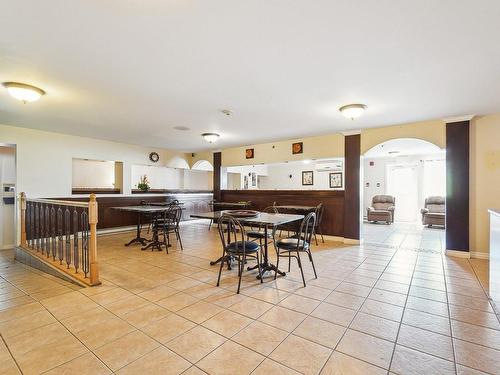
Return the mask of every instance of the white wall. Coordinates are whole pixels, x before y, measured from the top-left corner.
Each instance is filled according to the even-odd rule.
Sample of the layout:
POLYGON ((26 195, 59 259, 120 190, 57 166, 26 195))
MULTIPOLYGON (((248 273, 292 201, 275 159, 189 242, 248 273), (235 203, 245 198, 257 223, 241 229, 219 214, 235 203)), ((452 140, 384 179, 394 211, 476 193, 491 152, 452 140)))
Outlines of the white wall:
POLYGON ((425 199, 427 195, 439 195, 445 196, 445 188, 444 184, 440 184, 443 188, 440 194, 438 189, 434 189, 428 186, 429 182, 428 180, 434 178, 437 180, 441 178, 445 182, 445 168, 438 175, 426 173, 425 167, 426 163, 432 163, 432 160, 445 160, 444 154, 438 154, 434 155, 417 155, 405 157, 393 157, 377 158, 363 157, 363 179, 362 183, 363 205, 363 214, 366 218, 366 211, 367 207, 371 206, 371 201, 374 195, 388 194, 388 177, 387 175, 388 167, 394 165, 417 165, 418 197, 417 206, 423 208, 425 199), (369 165, 372 161, 374 165, 369 165))
POLYGON ((72 179, 72 162, 73 158, 101 160, 118 160, 123 162, 124 194, 131 194, 128 188, 132 185, 131 174, 131 164, 149 164, 149 152, 156 151, 160 156, 159 165, 180 168, 189 168, 188 155, 184 153, 95 139, 61 134, 11 126, 0 125, 0 142, 17 145, 17 192, 24 191, 30 197, 63 197, 71 195, 72 179))
MULTIPOLYGON (((5 204, 1 198, 0 203, 0 249, 13 247, 14 243, 15 233, 14 229, 15 223, 15 205, 5 204)), ((2 188, 4 184, 15 184, 16 177, 15 172, 15 149, 12 147, 0 147, 0 188, 2 188)))
POLYGON ((99 161, 95 160, 73 159, 72 164, 72 187, 77 188, 115 188, 115 161, 99 161))
POLYGON ((184 184, 183 188, 193 190, 213 190, 213 172, 204 170, 190 170, 184 169, 184 184))

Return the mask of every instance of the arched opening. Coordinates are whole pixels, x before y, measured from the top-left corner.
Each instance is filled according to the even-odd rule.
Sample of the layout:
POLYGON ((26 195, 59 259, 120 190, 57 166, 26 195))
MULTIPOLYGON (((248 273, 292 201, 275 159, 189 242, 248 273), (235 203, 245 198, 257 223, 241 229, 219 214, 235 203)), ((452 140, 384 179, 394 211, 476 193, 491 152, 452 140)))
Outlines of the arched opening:
POLYGON ((198 160, 198 161, 194 163, 191 169, 193 170, 208 171, 212 171, 213 173, 213 166, 209 161, 205 160, 198 160))
POLYGON ((366 151, 362 158, 361 179, 361 202, 363 213, 361 235, 365 243, 373 243, 415 249, 422 249, 445 252, 445 214, 446 176, 446 155, 445 150, 430 142, 415 138, 398 138, 388 140, 378 144, 366 151))

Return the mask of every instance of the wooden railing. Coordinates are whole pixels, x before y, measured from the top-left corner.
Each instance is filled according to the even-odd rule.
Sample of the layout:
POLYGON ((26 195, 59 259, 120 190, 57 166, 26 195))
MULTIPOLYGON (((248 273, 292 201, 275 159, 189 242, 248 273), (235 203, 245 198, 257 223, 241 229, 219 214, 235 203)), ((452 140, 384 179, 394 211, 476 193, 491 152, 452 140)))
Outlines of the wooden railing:
POLYGON ((42 199, 28 199, 24 193, 20 193, 21 248, 50 266, 64 273, 71 278, 89 286, 99 285, 99 269, 97 255, 97 241, 96 226, 98 221, 96 196, 91 194, 88 202, 84 202, 42 199))

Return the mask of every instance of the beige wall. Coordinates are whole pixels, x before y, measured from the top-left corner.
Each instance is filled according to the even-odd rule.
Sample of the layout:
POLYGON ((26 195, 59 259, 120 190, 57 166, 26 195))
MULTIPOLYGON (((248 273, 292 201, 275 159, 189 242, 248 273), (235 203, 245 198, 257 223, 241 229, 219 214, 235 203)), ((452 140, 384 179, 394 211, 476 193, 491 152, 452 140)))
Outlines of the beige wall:
POLYGON ((297 160, 327 158, 343 157, 344 153, 344 137, 340 134, 331 134, 328 135, 281 141, 226 149, 222 150, 222 165, 225 166, 251 165, 265 163, 273 163, 297 160), (304 153, 293 155, 291 151, 292 143, 303 142, 304 153), (246 159, 245 152, 246 148, 254 148, 255 154, 254 159, 246 159))
MULTIPOLYGON (((0 125, 0 143, 16 144, 17 160, 17 176, 16 187, 18 192, 25 191, 29 197, 48 197, 67 196, 71 195, 72 177, 72 164, 73 158, 117 161, 123 162, 123 173, 124 187, 131 187, 131 164, 149 164, 149 152, 156 151, 160 156, 159 165, 177 168, 189 168, 188 155, 184 153, 95 139, 9 126, 0 125)), ((123 193, 130 193, 129 189, 123 193)))
POLYGON ((472 252, 483 253, 489 253, 489 218, 487 210, 490 208, 500 208, 500 114, 477 117, 471 122, 470 147, 471 154, 470 161, 470 246, 472 252))
POLYGON ((429 121, 405 124, 378 128, 363 129, 361 133, 361 154, 363 154, 373 147, 381 143, 392 139, 403 138, 416 138, 428 141, 442 148, 446 148, 446 131, 445 122, 442 120, 435 120, 433 121, 429 121))

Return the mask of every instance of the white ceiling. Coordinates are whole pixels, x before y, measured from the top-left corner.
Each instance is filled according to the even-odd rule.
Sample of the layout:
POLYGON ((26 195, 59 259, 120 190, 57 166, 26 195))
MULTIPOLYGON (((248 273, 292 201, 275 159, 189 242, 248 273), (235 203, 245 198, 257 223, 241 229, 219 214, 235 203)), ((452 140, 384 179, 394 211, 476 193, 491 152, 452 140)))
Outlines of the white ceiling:
POLYGON ((222 135, 217 148, 452 116, 500 112, 500 0, 381 0, 377 1, 327 0, 75 0, 0 0, 0 81, 20 81, 42 87, 48 94, 38 102, 24 105, 7 95, 6 90, 0 88, 0 123, 152 146, 194 151, 208 148, 199 133, 215 131, 222 135), (355 122, 345 119, 337 112, 338 106, 358 101, 369 105, 366 114, 355 122), (218 111, 226 107, 235 113, 229 118, 218 111), (174 130, 175 126, 188 126, 190 131, 174 130))
POLYGON ((424 140, 411 138, 398 138, 400 139, 395 139, 376 145, 365 153, 364 156, 370 158, 399 156, 416 155, 443 155, 446 151, 438 147, 438 146, 424 140))

